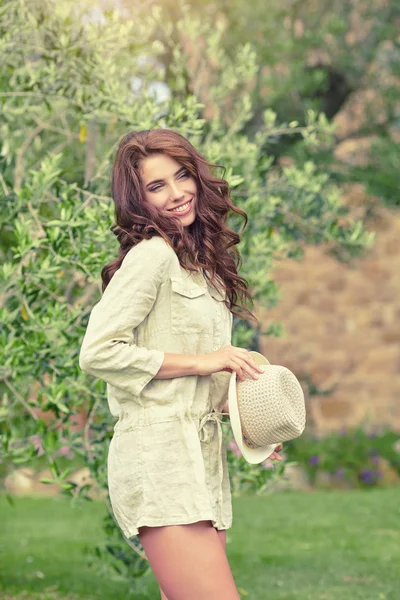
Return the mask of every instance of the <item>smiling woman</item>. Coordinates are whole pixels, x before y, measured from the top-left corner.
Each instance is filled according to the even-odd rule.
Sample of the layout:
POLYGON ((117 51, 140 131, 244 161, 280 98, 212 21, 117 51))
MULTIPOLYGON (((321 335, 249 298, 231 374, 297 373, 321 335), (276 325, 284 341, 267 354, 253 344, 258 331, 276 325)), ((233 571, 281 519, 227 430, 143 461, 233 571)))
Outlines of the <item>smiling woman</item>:
POLYGON ((164 154, 155 154, 142 160, 140 172, 145 191, 145 196, 147 201, 161 211, 167 211, 178 215, 181 219, 186 230, 193 222, 195 218, 195 198, 197 191, 197 187, 195 179, 184 166, 180 166, 178 162, 173 158, 164 154))
POLYGON ((222 409, 227 399, 231 371, 253 373, 249 351, 231 346, 233 314, 240 316, 235 307, 254 317, 236 298, 251 299, 246 281, 237 273, 239 235, 225 225, 230 209, 248 219, 245 212, 232 205, 227 181, 212 174, 213 167, 185 138, 174 131, 162 129, 129 133, 120 142, 113 167, 112 194, 115 205, 116 225, 111 228, 120 242, 119 258, 102 269, 103 296, 92 309, 79 356, 80 368, 107 382, 107 398, 112 415, 118 418, 107 451, 108 490, 114 517, 129 544, 138 536, 159 583, 163 600, 207 599, 212 600, 240 600, 225 552, 225 533, 232 525, 232 509, 226 445, 221 425, 222 409))
POLYGON ((131 248, 144 239, 160 236, 174 250, 182 267, 189 273, 203 273, 207 280, 213 284, 219 279, 224 284, 227 294, 227 305, 232 314, 258 323, 257 317, 245 306, 253 303, 246 280, 237 273, 241 257, 236 247, 240 242, 240 236, 226 225, 229 212, 236 213, 245 219, 245 227, 247 223, 247 214, 232 203, 228 181, 215 175, 215 169, 221 169, 225 174, 226 168, 210 163, 183 135, 169 129, 154 129, 130 132, 121 139, 114 162, 112 174, 112 195, 115 205, 116 224, 110 228, 120 242, 119 258, 104 267, 101 274, 103 292, 131 248), (189 206, 181 208, 189 201, 189 206))

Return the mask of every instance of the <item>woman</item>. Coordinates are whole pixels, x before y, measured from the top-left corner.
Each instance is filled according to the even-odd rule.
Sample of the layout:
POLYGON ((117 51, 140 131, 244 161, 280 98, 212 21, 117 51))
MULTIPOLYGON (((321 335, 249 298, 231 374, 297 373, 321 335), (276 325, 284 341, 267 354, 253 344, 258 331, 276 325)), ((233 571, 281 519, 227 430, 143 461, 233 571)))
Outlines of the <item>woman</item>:
MULTIPOLYGON (((254 361, 248 351, 231 345, 232 314, 241 315, 235 310, 237 297, 250 299, 246 282, 237 273, 239 235, 225 225, 229 209, 247 218, 246 214, 231 203, 227 181, 212 174, 212 167, 183 136, 170 130, 160 129, 128 133, 120 142, 112 171, 112 187, 116 224, 111 228, 120 242, 119 258, 102 269, 102 298, 92 309, 80 353, 79 364, 82 369, 107 382, 107 395, 111 413, 118 418, 108 453, 108 479, 110 499, 116 521, 127 540, 138 537, 158 581, 162 600, 233 600, 239 597, 226 555, 226 530, 232 526, 232 508, 226 453, 220 423, 221 411, 225 412, 230 374, 234 371, 241 380, 246 372, 256 378, 262 370, 254 361)), ((282 458, 275 452, 270 458, 282 458)))

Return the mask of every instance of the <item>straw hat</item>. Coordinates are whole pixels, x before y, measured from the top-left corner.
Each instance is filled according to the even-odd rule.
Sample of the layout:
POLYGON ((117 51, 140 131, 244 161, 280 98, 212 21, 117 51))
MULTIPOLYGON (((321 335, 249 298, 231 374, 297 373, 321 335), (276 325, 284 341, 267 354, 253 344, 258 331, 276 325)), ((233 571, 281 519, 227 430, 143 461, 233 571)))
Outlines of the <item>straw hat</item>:
POLYGON ((278 365, 271 365, 264 355, 254 351, 250 351, 251 357, 263 368, 264 372, 259 374, 259 379, 255 379, 246 372, 244 381, 236 381, 237 374, 233 370, 229 384, 228 401, 230 421, 235 440, 246 461, 253 464, 261 463, 270 456, 278 444, 300 436, 304 430, 306 422, 306 414, 303 390, 297 378, 288 368, 278 365))

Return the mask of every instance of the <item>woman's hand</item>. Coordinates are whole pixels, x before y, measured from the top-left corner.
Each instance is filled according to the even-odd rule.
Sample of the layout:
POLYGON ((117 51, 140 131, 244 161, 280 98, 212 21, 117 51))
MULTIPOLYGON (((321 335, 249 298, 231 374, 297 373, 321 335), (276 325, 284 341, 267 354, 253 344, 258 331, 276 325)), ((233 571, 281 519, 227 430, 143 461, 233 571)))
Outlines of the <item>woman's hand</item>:
POLYGON ((268 459, 272 460, 276 460, 280 461, 282 460, 282 456, 281 456, 277 453, 280 452, 282 450, 283 446, 284 445, 281 444, 277 445, 274 451, 268 458, 268 459))
POLYGON ((258 373, 263 373, 263 369, 255 361, 250 353, 247 349, 235 347, 230 345, 226 345, 220 349, 209 354, 201 355, 197 357, 197 366, 196 370, 198 375, 204 376, 223 371, 231 372, 235 371, 239 380, 242 381, 245 379, 245 372, 255 379, 259 377, 258 373))

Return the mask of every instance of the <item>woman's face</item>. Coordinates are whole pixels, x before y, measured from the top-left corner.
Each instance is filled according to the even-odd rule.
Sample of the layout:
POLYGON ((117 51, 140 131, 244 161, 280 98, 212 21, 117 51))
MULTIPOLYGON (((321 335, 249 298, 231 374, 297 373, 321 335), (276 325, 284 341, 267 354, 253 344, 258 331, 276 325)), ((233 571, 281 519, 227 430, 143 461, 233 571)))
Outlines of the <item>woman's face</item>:
POLYGON ((141 169, 141 177, 147 201, 155 206, 159 211, 168 211, 180 218, 185 228, 192 224, 195 219, 195 213, 197 198, 197 187, 195 179, 192 176, 183 166, 174 159, 164 154, 157 154, 142 159, 140 167, 141 169), (184 208, 182 212, 171 210, 188 202, 190 202, 189 206, 184 208))

